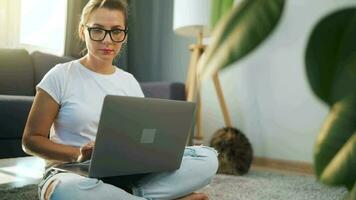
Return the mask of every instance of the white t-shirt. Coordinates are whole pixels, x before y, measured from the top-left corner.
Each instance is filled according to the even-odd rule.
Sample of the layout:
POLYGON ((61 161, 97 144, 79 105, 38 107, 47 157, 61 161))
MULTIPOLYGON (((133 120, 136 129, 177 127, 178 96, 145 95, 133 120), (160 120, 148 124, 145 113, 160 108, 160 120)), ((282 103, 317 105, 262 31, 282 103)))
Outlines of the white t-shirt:
POLYGON ((95 139, 104 98, 107 94, 116 95, 145 97, 136 79, 129 73, 117 68, 113 74, 108 75, 100 74, 90 70, 82 65, 78 60, 66 63, 57 65, 50 70, 36 87, 44 90, 60 105, 59 112, 53 124, 54 131, 51 131, 50 138, 53 142, 79 147, 95 139))

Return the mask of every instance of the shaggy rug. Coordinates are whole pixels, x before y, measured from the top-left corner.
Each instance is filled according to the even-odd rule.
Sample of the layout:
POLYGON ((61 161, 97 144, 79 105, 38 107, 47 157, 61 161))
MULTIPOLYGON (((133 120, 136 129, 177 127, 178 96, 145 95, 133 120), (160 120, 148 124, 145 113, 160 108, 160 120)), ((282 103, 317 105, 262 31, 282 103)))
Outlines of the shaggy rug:
POLYGON ((299 175, 295 175, 272 172, 253 171, 244 176, 216 175, 211 183, 211 184, 199 191, 207 193, 212 200, 339 200, 344 199, 347 195, 347 190, 344 188, 332 188, 317 182, 314 176, 299 175))
MULTIPOLYGON (((273 172, 253 171, 244 176, 216 175, 210 185, 200 190, 200 191, 208 194, 211 200, 291 200, 343 200, 347 193, 346 189, 342 188, 331 188, 318 183, 313 176, 293 175, 273 172)), ((0 186, 0 200, 15 200, 19 199, 30 200, 37 200, 37 185, 28 185, 20 188, 8 188, 5 186, 0 186)))

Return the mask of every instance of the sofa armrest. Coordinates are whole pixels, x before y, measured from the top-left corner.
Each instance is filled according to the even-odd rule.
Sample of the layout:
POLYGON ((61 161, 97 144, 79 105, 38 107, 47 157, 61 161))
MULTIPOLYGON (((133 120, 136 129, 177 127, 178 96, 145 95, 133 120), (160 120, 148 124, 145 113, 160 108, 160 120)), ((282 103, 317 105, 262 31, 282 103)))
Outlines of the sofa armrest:
POLYGON ((15 139, 22 138, 23 131, 34 97, 27 96, 7 95, 0 95, 0 120, 2 125, 0 127, 0 139, 15 139))
POLYGON ((0 119, 1 123, 0 130, 0 158, 21 157, 26 155, 21 148, 22 138, 23 133, 25 125, 34 97, 26 96, 4 95, 0 95, 0 119))
POLYGON ((173 82, 141 82, 140 85, 146 97, 157 98, 167 99, 178 100, 184 100, 186 99, 185 94, 185 86, 183 83, 173 82))

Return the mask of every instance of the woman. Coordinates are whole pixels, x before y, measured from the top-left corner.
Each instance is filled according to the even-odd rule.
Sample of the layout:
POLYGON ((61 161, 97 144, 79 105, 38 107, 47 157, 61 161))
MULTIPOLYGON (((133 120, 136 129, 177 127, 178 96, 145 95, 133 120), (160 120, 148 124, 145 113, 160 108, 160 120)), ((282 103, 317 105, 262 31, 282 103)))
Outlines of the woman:
POLYGON ((123 43, 126 42, 128 12, 126 3, 119 0, 90 0, 83 10, 79 27, 79 36, 86 44, 87 54, 78 60, 57 65, 48 72, 40 83, 36 86, 37 92, 25 128, 23 138, 23 147, 25 152, 43 158, 47 160, 47 169, 43 180, 39 186, 40 199, 138 199, 207 199, 207 195, 193 192, 209 183, 212 177, 216 172, 218 164, 216 151, 208 147, 187 147, 185 151, 181 166, 178 170, 170 172, 149 174, 135 181, 128 192, 120 188, 101 180, 88 178, 69 172, 60 173, 50 168, 59 163, 70 162, 82 162, 90 159, 98 125, 99 118, 104 97, 108 94, 142 97, 144 96, 138 83, 132 75, 119 69, 112 65, 113 60, 119 53, 123 43), (54 131, 48 136, 53 123, 54 131))

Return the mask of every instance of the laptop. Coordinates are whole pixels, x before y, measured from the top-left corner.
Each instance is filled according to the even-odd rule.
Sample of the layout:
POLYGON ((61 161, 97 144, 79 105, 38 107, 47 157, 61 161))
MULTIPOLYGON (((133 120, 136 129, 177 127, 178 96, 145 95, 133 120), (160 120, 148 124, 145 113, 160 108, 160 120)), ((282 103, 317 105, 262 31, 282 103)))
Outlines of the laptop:
POLYGON ((193 126, 195 107, 195 103, 183 101, 149 98, 107 95, 104 100, 94 147, 92 154, 91 160, 81 163, 68 163, 57 166, 57 168, 74 172, 88 177, 99 178, 160 172, 176 170, 180 167, 185 147, 191 130, 193 126))

